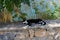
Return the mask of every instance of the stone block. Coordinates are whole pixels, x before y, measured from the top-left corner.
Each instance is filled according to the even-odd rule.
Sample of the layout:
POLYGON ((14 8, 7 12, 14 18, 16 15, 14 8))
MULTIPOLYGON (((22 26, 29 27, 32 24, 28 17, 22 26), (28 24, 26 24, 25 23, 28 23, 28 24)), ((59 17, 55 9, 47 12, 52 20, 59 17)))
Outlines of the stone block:
POLYGON ((48 32, 47 34, 46 30, 42 29, 37 29, 35 32, 35 36, 38 37, 44 37, 48 36, 48 32))

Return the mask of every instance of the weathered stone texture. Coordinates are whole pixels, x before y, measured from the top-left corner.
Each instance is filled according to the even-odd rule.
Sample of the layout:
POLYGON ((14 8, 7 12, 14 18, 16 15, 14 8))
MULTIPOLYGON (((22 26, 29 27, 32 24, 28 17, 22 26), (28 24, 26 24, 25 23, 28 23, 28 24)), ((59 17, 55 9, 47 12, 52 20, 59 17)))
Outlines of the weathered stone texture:
MULTIPOLYGON (((33 29, 24 29, 22 30, 23 29, 19 30, 15 31, 17 30, 13 31, 0 31, 0 35, 3 35, 5 37, 6 35, 7 39, 9 37, 12 39, 11 35, 12 37, 13 35, 14 40, 60 40, 60 28, 56 28, 56 31, 55 29, 51 30, 50 29, 46 31, 45 29, 39 28, 35 28, 33 29), (8 34, 8 35, 7 36, 7 34, 8 34), (14 35, 15 35, 15 36, 14 37, 14 35)), ((2 38, 2 40, 3 40, 3 39, 2 38)))
POLYGON ((38 37, 44 37, 48 36, 48 34, 46 30, 42 29, 37 29, 35 32, 35 36, 38 37))
POLYGON ((29 31, 29 37, 32 38, 34 37, 34 30, 33 29, 29 29, 28 33, 29 31))

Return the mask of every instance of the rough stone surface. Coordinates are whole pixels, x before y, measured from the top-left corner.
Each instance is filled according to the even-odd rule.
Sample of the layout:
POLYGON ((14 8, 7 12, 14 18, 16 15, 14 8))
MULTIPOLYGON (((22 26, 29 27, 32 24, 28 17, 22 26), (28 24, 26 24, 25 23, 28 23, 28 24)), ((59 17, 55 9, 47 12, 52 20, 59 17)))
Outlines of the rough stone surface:
POLYGON ((0 40, 60 40, 60 20, 55 21, 57 20, 50 20, 46 21, 47 23, 47 24, 43 26, 41 25, 36 24, 38 25, 32 25, 32 26, 25 29, 22 29, 22 27, 27 26, 21 23, 18 23, 14 24, 16 23, 8 24, 3 24, 5 25, 1 24, 0 27, 1 27, 0 30, 0 40), (46 31, 46 29, 47 29, 47 30, 46 31))
POLYGON ((27 38, 29 37, 28 31, 26 30, 20 30, 20 32, 17 32, 16 35, 15 39, 19 39, 18 38, 20 39, 27 38))
POLYGON ((57 28, 57 31, 55 32, 57 32, 55 36, 55 39, 60 40, 60 28, 57 28))
POLYGON ((33 38, 34 36, 34 30, 33 29, 29 29, 29 34, 30 38, 33 38))
POLYGON ((48 34, 46 30, 42 29, 37 29, 35 32, 35 36, 38 37, 44 37, 48 36, 48 34))
POLYGON ((45 29, 41 29, 41 28, 34 28, 34 29, 25 29, 23 30, 22 29, 18 31, 13 31, 12 33, 11 31, 7 31, 8 32, 4 31, 0 33, 3 33, 3 34, 0 34, 0 39, 3 40, 4 37, 4 40, 9 40, 10 39, 10 40, 13 40, 14 39, 14 40, 60 40, 60 28, 56 28, 56 30, 55 29, 54 30, 48 30, 47 31, 45 29), (1 39, 1 37, 3 38, 1 39), (8 38, 10 38, 8 39, 8 38))

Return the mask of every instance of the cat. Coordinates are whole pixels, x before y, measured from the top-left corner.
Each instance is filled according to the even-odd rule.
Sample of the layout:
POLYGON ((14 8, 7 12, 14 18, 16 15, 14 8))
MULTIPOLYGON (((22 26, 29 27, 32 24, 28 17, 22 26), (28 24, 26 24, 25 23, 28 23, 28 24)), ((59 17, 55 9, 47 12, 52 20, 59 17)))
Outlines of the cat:
POLYGON ((26 24, 30 26, 32 25, 32 23, 44 25, 46 25, 46 22, 41 19, 27 19, 29 20, 25 20, 24 19, 23 24, 26 24))

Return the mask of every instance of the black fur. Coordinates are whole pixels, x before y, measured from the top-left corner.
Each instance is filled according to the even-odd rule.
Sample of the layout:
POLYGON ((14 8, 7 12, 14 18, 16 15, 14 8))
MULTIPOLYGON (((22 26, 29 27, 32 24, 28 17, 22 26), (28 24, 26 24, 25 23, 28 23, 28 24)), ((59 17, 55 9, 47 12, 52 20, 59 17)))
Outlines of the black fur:
POLYGON ((26 24, 30 26, 32 25, 32 23, 38 24, 45 25, 46 25, 46 21, 45 23, 42 19, 30 19, 25 21, 29 22, 26 24))

